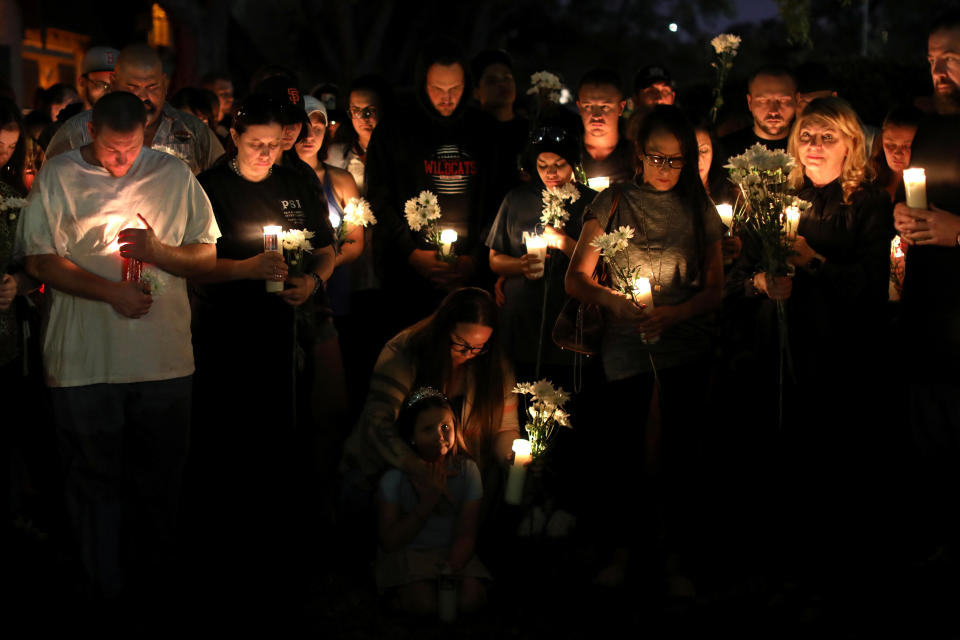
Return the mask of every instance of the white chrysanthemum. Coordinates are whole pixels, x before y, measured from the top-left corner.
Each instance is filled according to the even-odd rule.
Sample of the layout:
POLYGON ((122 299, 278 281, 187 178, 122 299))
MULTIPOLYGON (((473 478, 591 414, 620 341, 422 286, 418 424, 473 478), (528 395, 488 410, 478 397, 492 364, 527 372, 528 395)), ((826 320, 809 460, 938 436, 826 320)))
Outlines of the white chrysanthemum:
POLYGON ((424 207, 435 206, 439 203, 435 194, 428 190, 420 192, 418 199, 419 203, 424 207))
POLYGON ((141 271, 140 280, 141 285, 145 285, 151 296, 157 296, 163 293, 166 287, 166 281, 162 275, 157 271, 153 269, 145 269, 141 271))
POLYGON ((283 249, 287 250, 312 251, 314 246, 308 240, 315 236, 312 231, 292 229, 284 232, 281 241, 283 249))
POLYGON ((13 197, 0 199, 0 211, 20 209, 27 205, 27 200, 23 198, 13 197))
POLYGON ((368 202, 362 198, 350 198, 347 202, 344 208, 344 223, 353 226, 366 227, 370 225, 375 225, 377 221, 368 202))
POLYGON ((741 43, 741 37, 731 34, 720 34, 711 40, 711 44, 717 54, 720 55, 727 53, 735 55, 741 43))
POLYGON ((524 394, 528 394, 532 392, 532 383, 516 383, 516 384, 512 391, 513 393, 524 394))

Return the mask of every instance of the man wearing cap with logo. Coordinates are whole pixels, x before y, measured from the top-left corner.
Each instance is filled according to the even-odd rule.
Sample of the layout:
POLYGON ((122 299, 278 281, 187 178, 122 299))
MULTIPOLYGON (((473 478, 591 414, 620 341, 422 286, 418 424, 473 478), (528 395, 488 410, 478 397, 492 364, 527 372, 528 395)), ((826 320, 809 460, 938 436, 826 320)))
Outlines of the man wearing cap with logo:
MULTIPOLYGON (((135 44, 127 47, 120 52, 111 78, 110 91, 126 91, 134 94, 142 100, 147 112, 147 124, 144 135, 144 144, 156 150, 162 151, 179 158, 188 164, 195 175, 209 167, 224 153, 223 147, 212 130, 197 118, 174 108, 165 101, 168 84, 168 79, 162 68, 160 58, 153 49, 144 44, 135 44)), ((71 118, 54 135, 46 151, 48 158, 89 143, 91 139, 89 131, 90 111, 85 111, 71 118)))
POLYGON ((61 110, 56 120, 44 129, 38 139, 39 145, 46 149, 55 134, 65 122, 77 114, 91 109, 98 99, 104 95, 110 88, 110 80, 119 54, 118 50, 108 47, 97 46, 92 48, 86 52, 81 68, 81 74, 77 79, 77 90, 81 101, 70 104, 61 110))

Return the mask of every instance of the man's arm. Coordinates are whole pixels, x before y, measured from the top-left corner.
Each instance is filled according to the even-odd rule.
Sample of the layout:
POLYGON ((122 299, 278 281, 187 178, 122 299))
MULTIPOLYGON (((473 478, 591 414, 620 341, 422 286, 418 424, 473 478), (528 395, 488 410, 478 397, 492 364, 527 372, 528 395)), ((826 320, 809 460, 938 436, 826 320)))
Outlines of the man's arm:
POLYGON ((152 297, 142 291, 141 286, 135 282, 116 282, 108 280, 85 270, 69 260, 53 254, 27 255, 24 263, 28 274, 53 288, 68 294, 84 298, 108 303, 121 315, 131 318, 140 318, 148 312, 152 303, 152 297))
POLYGON ((211 243, 203 243, 173 246, 160 242, 150 225, 138 214, 141 220, 148 228, 144 229, 128 228, 119 233, 120 253, 124 258, 135 258, 154 265, 173 275, 187 278, 198 276, 213 270, 216 265, 216 245, 211 243))

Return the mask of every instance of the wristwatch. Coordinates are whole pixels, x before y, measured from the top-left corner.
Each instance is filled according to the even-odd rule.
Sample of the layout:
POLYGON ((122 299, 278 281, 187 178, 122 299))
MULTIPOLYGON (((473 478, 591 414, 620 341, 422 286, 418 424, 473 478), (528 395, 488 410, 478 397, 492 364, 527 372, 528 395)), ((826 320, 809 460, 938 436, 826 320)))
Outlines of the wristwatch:
POLYGON ((310 275, 314 280, 315 284, 311 295, 315 295, 320 288, 323 284, 323 279, 315 273, 311 271, 310 275))

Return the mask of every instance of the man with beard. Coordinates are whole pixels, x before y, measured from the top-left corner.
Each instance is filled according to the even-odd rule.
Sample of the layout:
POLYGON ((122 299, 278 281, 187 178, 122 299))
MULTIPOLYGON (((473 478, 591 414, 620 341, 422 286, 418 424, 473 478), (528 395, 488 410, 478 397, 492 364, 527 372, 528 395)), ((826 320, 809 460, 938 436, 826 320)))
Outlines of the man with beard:
MULTIPOLYGON (((135 44, 127 47, 120 52, 111 81, 111 91, 126 91, 134 94, 142 100, 147 113, 147 124, 144 134, 145 145, 179 158, 188 164, 195 175, 208 168, 224 153, 223 147, 212 130, 196 117, 178 110, 165 102, 168 82, 159 57, 153 49, 144 44, 135 44)), ((88 125, 91 115, 91 111, 85 111, 68 120, 53 137, 46 151, 48 158, 89 143, 90 137, 88 125)))
POLYGON ((772 150, 780 149, 786 151, 791 127, 796 111, 796 97, 797 87, 794 75, 786 68, 775 66, 765 66, 756 71, 748 81, 747 105, 753 117, 753 126, 726 136, 721 141, 721 146, 727 157, 739 155, 758 142, 772 150))
POLYGON ((894 209, 894 222, 904 244, 908 244, 902 299, 904 324, 896 330, 898 341, 906 345, 901 380, 907 387, 906 405, 919 458, 915 475, 919 480, 912 498, 919 504, 921 524, 914 522, 913 530, 929 532, 933 537, 925 542, 934 545, 956 545, 960 540, 960 525, 954 505, 960 483, 960 308, 960 130, 960 12, 955 11, 937 18, 929 32, 928 53, 936 113, 921 122, 911 147, 911 166, 925 169, 927 208, 913 208, 900 201, 894 209))
POLYGON ((493 279, 486 262, 486 247, 482 244, 497 207, 494 153, 496 136, 491 118, 466 104, 471 82, 461 49, 456 42, 443 37, 428 44, 418 60, 416 82, 417 102, 375 128, 367 152, 366 183, 368 198, 379 222, 373 229, 375 258, 379 266, 384 291, 389 295, 396 329, 408 325, 432 312, 446 293, 469 283, 487 287, 493 279), (437 196, 441 210, 440 227, 455 230, 459 236, 453 247, 457 258, 450 262, 439 260, 437 249, 425 242, 422 233, 412 232, 404 218, 404 203, 427 189, 437 196))

